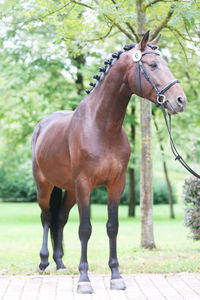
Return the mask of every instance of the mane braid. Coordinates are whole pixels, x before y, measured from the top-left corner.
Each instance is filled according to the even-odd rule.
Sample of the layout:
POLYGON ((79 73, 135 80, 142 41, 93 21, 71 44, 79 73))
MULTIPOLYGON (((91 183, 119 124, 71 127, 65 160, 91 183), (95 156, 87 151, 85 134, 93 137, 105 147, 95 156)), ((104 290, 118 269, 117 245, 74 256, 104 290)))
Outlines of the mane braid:
MULTIPOLYGON (((92 89, 86 89, 86 93, 89 94, 94 90, 96 86, 98 86, 101 81, 105 76, 116 61, 120 58, 121 54, 125 52, 130 50, 136 46, 135 42, 134 44, 133 42, 132 44, 126 45, 122 48, 124 49, 112 54, 112 58, 108 59, 104 61, 105 66, 99 68, 99 70, 101 73, 100 75, 96 74, 92 77, 97 80, 96 83, 90 82, 90 84, 88 85, 92 86, 92 89)), ((148 45, 152 48, 153 45, 148 45)))
POLYGON ((146 44, 153 50, 157 50, 158 48, 158 46, 156 45, 154 45, 150 43, 146 44))

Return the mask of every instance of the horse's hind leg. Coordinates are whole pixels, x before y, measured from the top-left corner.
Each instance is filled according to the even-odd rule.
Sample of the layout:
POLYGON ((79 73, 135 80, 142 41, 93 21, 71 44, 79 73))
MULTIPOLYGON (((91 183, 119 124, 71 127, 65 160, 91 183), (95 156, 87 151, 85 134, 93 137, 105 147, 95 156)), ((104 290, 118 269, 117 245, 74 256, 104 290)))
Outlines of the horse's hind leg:
POLYGON ((39 273, 40 273, 44 272, 46 268, 47 268, 49 264, 48 259, 49 255, 48 246, 48 232, 50 227, 51 219, 50 211, 48 210, 43 210, 41 214, 41 220, 43 227, 43 238, 42 247, 40 251, 40 255, 41 261, 38 268, 39 273))
POLYGON ((49 208, 49 204, 50 196, 52 188, 50 185, 46 184, 44 185, 40 185, 40 188, 37 184, 38 194, 37 199, 42 211, 41 214, 41 220, 43 228, 43 238, 42 247, 40 251, 40 255, 41 261, 37 270, 41 273, 45 271, 49 264, 48 259, 49 255, 48 246, 48 234, 51 222, 51 213, 49 208))
MULTIPOLYGON (((56 205, 52 205, 52 201, 50 202, 50 206, 52 217, 51 232, 53 247, 53 257, 56 264, 57 271, 58 270, 66 270, 66 268, 62 261, 63 255, 63 230, 66 223, 67 222, 70 209, 72 208, 76 201, 75 199, 75 195, 74 191, 66 191, 63 198, 61 201, 60 205, 58 205, 59 201, 59 199, 57 199, 57 212, 52 210, 52 208, 56 205), (58 215, 53 215, 56 213, 58 215)), ((58 197, 62 197, 61 191, 60 189, 60 193, 58 188, 54 188, 52 194, 56 192, 58 197)), ((53 200, 52 197, 51 195, 51 200, 53 200)))
POLYGON ((119 265, 117 255, 117 250, 116 239, 118 232, 118 208, 120 200, 124 190, 125 181, 124 177, 123 180, 121 180, 115 184, 115 185, 108 188, 108 213, 107 232, 109 239, 110 253, 109 262, 109 266, 112 274, 111 277, 110 289, 122 290, 126 289, 125 283, 124 282, 120 274, 118 269, 119 265))

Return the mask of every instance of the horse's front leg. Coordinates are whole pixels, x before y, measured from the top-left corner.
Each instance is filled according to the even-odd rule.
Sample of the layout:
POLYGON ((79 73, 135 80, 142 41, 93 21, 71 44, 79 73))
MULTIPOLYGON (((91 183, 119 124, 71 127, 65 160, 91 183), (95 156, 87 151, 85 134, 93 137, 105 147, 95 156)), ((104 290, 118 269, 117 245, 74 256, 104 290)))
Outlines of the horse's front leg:
POLYGON ((114 185, 107 188, 108 190, 108 213, 107 232, 109 239, 110 253, 109 262, 109 266, 111 270, 111 278, 110 287, 111 289, 122 290, 126 289, 126 286, 122 278, 118 269, 119 265, 117 255, 117 245, 116 240, 118 232, 118 209, 119 203, 123 193, 125 185, 125 177, 124 175, 123 179, 118 182, 114 185))
POLYGON ((85 180, 82 180, 81 179, 77 181, 76 186, 76 197, 78 205, 80 222, 79 229, 79 236, 81 243, 81 257, 79 267, 80 276, 77 288, 77 292, 85 294, 89 293, 89 294, 93 293, 93 289, 90 282, 88 275, 87 249, 88 240, 89 240, 91 234, 92 228, 90 221, 90 191, 88 182, 84 179, 85 180))

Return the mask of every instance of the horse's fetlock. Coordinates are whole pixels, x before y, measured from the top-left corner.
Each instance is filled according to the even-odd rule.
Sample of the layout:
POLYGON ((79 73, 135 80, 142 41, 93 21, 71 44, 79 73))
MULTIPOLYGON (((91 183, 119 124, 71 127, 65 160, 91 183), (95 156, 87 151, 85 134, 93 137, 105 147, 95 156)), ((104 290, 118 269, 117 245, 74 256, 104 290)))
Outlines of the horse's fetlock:
POLYGON ((117 270, 119 266, 118 260, 115 258, 113 258, 109 260, 109 267, 112 269, 116 268, 117 270))
POLYGON ((61 259, 62 259, 63 255, 63 251, 61 250, 57 250, 55 251, 54 252, 53 257, 54 261, 61 259))
POLYGON ((79 267, 79 271, 82 272, 87 272, 88 270, 88 263, 86 262, 80 262, 79 267))
POLYGON ((47 259, 49 255, 49 251, 43 252, 44 251, 40 251, 40 255, 41 259, 47 259))

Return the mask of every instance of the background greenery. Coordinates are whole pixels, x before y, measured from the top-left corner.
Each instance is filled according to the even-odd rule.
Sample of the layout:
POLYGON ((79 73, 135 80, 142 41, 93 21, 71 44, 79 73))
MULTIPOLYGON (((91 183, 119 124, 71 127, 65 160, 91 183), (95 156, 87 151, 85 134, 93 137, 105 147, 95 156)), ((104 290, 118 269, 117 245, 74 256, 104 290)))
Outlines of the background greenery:
MULTIPOLYGON (((168 192, 167 187, 165 182, 154 181, 153 192, 153 198, 154 204, 168 204, 168 192)), ((107 192, 105 187, 101 187, 94 189, 91 194, 91 203, 102 204, 107 204, 107 192)), ((128 205, 129 198, 128 185, 128 181, 123 195, 120 202, 121 205, 128 205)), ((136 203, 138 206, 140 199, 140 186, 139 181, 136 185, 136 203)), ((174 191, 173 192, 173 203, 177 203, 177 198, 174 191)))

